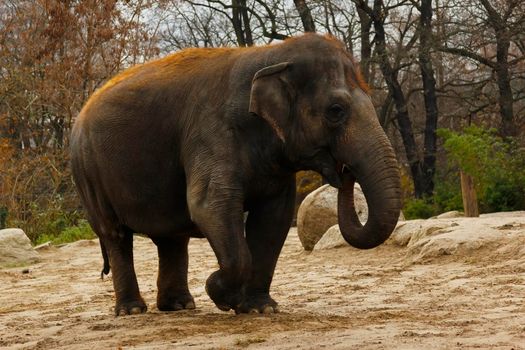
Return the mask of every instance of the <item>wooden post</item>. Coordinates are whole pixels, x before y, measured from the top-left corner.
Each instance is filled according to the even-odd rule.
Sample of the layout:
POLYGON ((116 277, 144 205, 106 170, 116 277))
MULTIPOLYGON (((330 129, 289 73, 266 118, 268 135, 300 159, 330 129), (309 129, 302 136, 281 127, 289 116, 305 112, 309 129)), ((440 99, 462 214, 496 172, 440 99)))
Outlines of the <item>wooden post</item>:
POLYGON ((466 217, 479 217, 479 212, 476 192, 475 190, 473 181, 471 176, 467 174, 460 170, 461 184, 462 196, 464 211, 466 217))

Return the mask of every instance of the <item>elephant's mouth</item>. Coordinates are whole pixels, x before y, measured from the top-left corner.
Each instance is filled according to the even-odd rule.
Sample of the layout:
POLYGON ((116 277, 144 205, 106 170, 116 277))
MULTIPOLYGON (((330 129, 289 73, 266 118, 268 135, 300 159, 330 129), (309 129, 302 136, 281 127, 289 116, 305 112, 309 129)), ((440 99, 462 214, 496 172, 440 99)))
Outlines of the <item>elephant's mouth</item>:
POLYGON ((342 178, 345 173, 351 173, 351 167, 345 163, 341 162, 338 162, 336 166, 337 175, 338 173, 341 177, 342 178))
POLYGON ((340 189, 342 188, 343 184, 344 177, 348 176, 348 175, 352 174, 352 170, 350 166, 344 162, 338 161, 332 156, 332 167, 323 167, 322 171, 320 172, 324 179, 333 187, 340 189))

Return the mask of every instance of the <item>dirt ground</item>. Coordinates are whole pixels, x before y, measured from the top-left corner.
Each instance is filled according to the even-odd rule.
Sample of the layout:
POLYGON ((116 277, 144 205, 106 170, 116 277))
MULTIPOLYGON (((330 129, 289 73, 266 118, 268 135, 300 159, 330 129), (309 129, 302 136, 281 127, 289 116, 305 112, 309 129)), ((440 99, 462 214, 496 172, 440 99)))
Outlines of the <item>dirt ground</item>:
POLYGON ((222 312, 213 305, 204 290, 205 280, 216 268, 216 260, 206 240, 192 240, 190 244, 190 289, 195 298, 197 310, 160 312, 155 308, 157 259, 155 248, 149 240, 139 237, 135 238, 135 263, 142 294, 149 306, 147 314, 115 318, 112 311, 114 300, 111 278, 99 279, 102 260, 97 241, 82 241, 61 247, 41 250, 42 262, 28 267, 0 269, 0 348, 19 349, 108 349, 112 348, 155 349, 233 349, 237 348, 314 349, 457 349, 474 348, 497 349, 525 349, 525 260, 521 257, 494 254, 490 249, 481 249, 467 256, 444 255, 423 263, 408 263, 406 257, 406 248, 387 244, 368 252, 346 247, 308 253, 303 250, 293 228, 280 258, 272 287, 272 295, 280 304, 281 313, 273 315, 236 315, 232 312, 222 312))

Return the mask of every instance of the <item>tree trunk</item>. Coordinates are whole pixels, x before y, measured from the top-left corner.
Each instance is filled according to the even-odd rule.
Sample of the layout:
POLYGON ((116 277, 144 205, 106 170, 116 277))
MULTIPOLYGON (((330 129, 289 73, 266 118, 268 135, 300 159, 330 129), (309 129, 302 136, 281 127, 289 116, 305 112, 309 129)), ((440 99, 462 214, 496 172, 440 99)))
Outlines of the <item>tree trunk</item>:
POLYGON ((398 80, 397 73, 393 68, 389 60, 386 48, 386 37, 384 27, 384 15, 382 12, 383 4, 382 0, 375 0, 371 18, 375 31, 375 37, 376 49, 379 61, 380 68, 387 84, 388 90, 394 101, 396 108, 396 118, 399 128, 414 184, 415 194, 416 198, 421 198, 425 193, 425 182, 422 176, 421 165, 417 152, 417 146, 416 144, 411 121, 409 117, 406 99, 398 80))
POLYGON ((516 2, 505 2, 508 6, 503 15, 497 12, 489 0, 480 0, 481 5, 485 8, 487 16, 487 23, 495 30, 496 38, 496 63, 492 67, 496 74, 499 92, 499 103, 501 119, 501 132, 503 136, 515 136, 517 131, 514 124, 513 105, 513 96, 510 81, 509 65, 508 58, 511 36, 509 29, 509 17, 515 8, 516 2))
POLYGON ((294 0, 294 3, 297 10, 301 19, 305 32, 316 32, 315 24, 313 18, 311 14, 311 12, 306 3, 305 0, 294 0))
POLYGON ((248 12, 246 5, 246 0, 239 0, 239 1, 241 5, 241 12, 243 25, 245 42, 247 46, 253 46, 254 44, 251 27, 250 28, 250 24, 248 12))
POLYGON ((419 34, 420 45, 419 48, 419 61, 422 77, 426 115, 423 162, 421 167, 422 189, 423 195, 431 196, 434 189, 434 180, 437 147, 436 146, 437 139, 436 134, 438 115, 438 111, 436 93, 436 83, 430 54, 430 50, 432 43, 432 30, 431 26, 432 12, 432 0, 422 0, 420 9, 421 13, 420 19, 419 34))
POLYGON ((372 52, 372 46, 370 40, 370 33, 372 22, 369 16, 365 12, 365 11, 357 7, 357 12, 359 16, 361 33, 360 32, 361 46, 361 53, 360 68, 364 78, 367 83, 371 82, 370 81, 370 63, 372 52))
POLYGON ((247 46, 247 44, 244 36, 243 29, 242 16, 240 6, 240 0, 232 0, 232 24, 236 35, 237 41, 238 46, 242 47, 247 46))
POLYGON ((501 130, 503 136, 515 136, 517 131, 514 125, 513 104, 513 95, 510 83, 510 79, 508 59, 508 53, 510 42, 508 33, 504 30, 496 32, 497 44, 497 59, 495 71, 499 90, 499 101, 501 120, 501 130))

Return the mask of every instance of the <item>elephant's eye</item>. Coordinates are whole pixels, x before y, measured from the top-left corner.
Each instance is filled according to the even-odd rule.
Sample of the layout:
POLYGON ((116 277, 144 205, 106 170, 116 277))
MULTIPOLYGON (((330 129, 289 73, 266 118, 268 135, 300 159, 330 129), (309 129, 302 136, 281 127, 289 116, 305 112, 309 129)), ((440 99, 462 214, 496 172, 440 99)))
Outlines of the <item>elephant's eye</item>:
POLYGON ((335 123, 339 123, 345 120, 347 113, 345 109, 342 105, 338 104, 332 104, 328 109, 326 115, 326 117, 330 122, 335 123))

